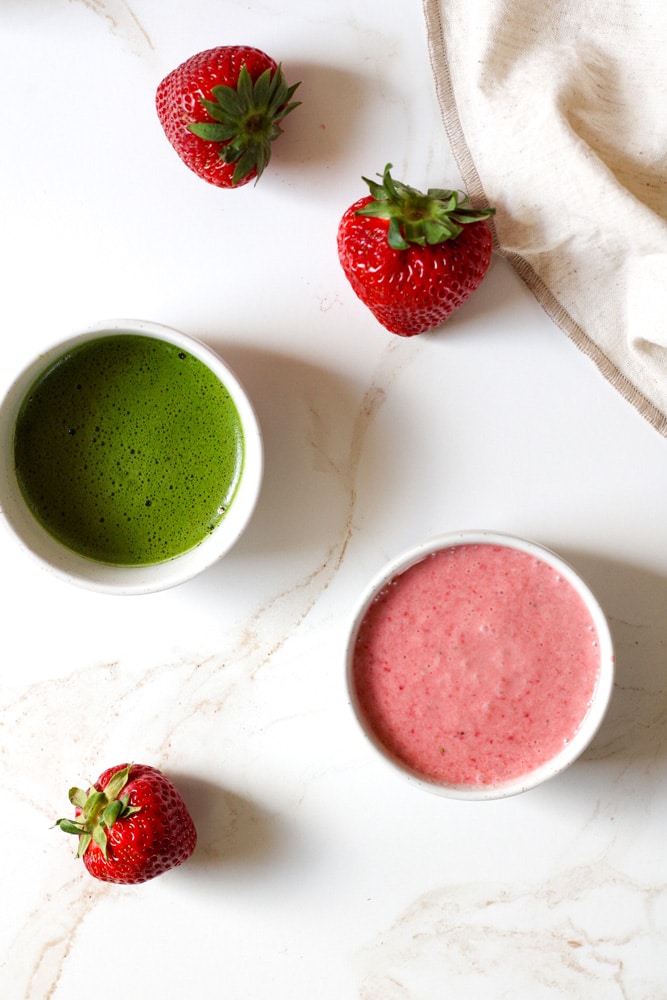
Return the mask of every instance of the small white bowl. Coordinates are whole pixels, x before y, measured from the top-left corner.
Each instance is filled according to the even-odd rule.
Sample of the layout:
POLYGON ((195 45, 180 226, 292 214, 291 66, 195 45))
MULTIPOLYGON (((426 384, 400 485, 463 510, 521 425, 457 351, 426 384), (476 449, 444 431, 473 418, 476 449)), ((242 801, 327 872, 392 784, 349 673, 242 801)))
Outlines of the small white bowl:
POLYGON ((258 500, 263 472, 263 448, 260 428, 252 405, 243 387, 234 373, 215 352, 199 341, 171 328, 153 322, 117 319, 95 324, 46 350, 23 370, 10 387, 0 407, 0 506, 4 522, 20 545, 45 568, 64 581, 95 591, 121 595, 135 595, 161 591, 183 583, 210 567, 229 551, 248 525, 258 500), (37 378, 63 354, 86 341, 126 334, 153 338, 173 344, 197 358, 213 372, 225 386, 237 409, 243 430, 244 444, 243 466, 238 486, 228 511, 214 530, 197 546, 167 561, 154 564, 131 566, 111 565, 88 558, 73 551, 57 540, 42 526, 26 504, 17 480, 14 462, 14 436, 16 420, 25 395, 37 378))
POLYGON ((378 574, 364 593, 352 621, 346 648, 346 681, 348 698, 360 727, 373 748, 399 774, 422 789, 455 799, 476 800, 498 799, 524 792, 559 774, 578 758, 594 738, 606 713, 613 688, 615 666, 611 635, 604 613, 589 588, 570 566, 553 552, 531 541, 501 533, 489 531, 460 531, 439 536, 409 550, 395 559, 378 574), (414 769, 383 743, 373 728, 360 701, 354 679, 355 648, 362 623, 375 599, 391 581, 429 556, 441 550, 464 545, 484 545, 508 547, 530 555, 550 567, 575 590, 588 610, 597 640, 600 658, 597 682, 587 710, 576 732, 550 759, 526 773, 497 783, 451 784, 428 777, 414 769))

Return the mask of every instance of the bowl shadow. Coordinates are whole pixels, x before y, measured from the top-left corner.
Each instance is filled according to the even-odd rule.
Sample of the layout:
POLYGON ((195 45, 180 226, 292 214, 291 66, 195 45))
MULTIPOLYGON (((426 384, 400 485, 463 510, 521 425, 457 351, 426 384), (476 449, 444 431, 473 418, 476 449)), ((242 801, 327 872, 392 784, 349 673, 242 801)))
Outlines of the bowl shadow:
POLYGON ((276 352, 257 350, 241 345, 213 345, 240 378, 255 408, 264 440, 264 480, 255 513, 244 534, 222 562, 227 564, 230 558, 265 558, 298 552, 327 552, 343 546, 353 527, 357 476, 363 455, 364 477, 370 476, 375 488, 388 491, 392 471, 374 449, 363 449, 364 437, 375 413, 365 411, 367 387, 305 361, 276 352))
POLYGON ((667 759, 667 617, 667 577, 636 565, 595 554, 564 550, 560 545, 559 552, 587 582, 606 615, 613 641, 615 654, 615 683, 608 711, 597 734, 580 759, 584 761, 613 762, 626 766, 667 759))

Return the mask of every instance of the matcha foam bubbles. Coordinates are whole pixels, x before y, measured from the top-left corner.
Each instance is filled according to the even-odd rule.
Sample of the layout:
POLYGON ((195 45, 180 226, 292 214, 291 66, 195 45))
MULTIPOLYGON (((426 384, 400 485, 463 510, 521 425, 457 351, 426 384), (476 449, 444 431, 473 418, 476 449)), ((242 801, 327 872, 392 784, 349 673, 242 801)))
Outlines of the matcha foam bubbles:
POLYGON ((14 455, 17 479, 28 506, 51 535, 79 554, 113 565, 149 565, 169 560, 197 546, 221 523, 235 495, 244 461, 244 436, 238 411, 224 384, 201 360, 168 341, 136 334, 111 334, 81 343, 57 359, 33 384, 21 405, 14 434, 14 455))

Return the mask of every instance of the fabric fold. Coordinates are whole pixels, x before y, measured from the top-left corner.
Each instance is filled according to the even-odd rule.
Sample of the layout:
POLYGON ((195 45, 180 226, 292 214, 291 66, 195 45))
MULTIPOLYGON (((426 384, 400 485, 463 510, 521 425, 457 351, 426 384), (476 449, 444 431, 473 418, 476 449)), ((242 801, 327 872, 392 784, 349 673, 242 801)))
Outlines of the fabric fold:
POLYGON ((423 0, 431 63, 445 129, 467 191, 476 205, 494 205, 495 250, 508 260, 551 317, 621 394, 663 435, 667 437, 667 59, 667 7, 638 0, 569 0, 547 5, 526 0, 423 0))

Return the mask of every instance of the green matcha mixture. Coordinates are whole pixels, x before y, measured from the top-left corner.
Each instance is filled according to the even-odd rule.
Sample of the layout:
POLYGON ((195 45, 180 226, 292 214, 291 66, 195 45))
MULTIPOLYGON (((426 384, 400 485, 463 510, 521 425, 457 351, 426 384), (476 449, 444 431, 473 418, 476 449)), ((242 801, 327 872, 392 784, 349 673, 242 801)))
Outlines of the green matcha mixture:
POLYGON ((237 488, 243 462, 243 434, 239 415, 227 389, 203 362, 166 341, 132 334, 110 335, 84 343, 62 356, 34 383, 21 406, 15 430, 14 450, 17 479, 29 507, 48 531, 69 548, 98 561, 118 565, 148 565, 168 560, 198 545, 223 518, 237 488))

